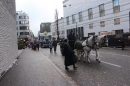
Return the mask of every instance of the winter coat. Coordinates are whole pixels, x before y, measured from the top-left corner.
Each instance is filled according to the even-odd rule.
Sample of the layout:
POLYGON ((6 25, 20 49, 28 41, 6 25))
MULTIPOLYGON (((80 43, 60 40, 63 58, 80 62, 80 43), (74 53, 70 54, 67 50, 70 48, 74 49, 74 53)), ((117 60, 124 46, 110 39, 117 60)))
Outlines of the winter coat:
POLYGON ((49 43, 49 48, 52 48, 52 42, 49 43))
POLYGON ((74 52, 70 46, 69 44, 64 44, 64 48, 63 52, 65 56, 64 66, 65 64, 65 66, 69 66, 75 64, 77 61, 75 55, 74 57, 74 52))
POLYGON ((53 41, 53 46, 56 47, 57 45, 57 41, 53 41))

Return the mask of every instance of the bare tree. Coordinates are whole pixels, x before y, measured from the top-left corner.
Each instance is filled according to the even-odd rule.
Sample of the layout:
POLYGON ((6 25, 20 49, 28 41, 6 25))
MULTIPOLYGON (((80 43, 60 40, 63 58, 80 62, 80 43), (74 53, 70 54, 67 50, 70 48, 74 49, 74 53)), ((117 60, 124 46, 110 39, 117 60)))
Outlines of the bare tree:
POLYGON ((55 23, 56 27, 57 31, 56 29, 57 33, 57 38, 59 41, 59 35, 58 22, 58 12, 56 8, 55 13, 55 23))

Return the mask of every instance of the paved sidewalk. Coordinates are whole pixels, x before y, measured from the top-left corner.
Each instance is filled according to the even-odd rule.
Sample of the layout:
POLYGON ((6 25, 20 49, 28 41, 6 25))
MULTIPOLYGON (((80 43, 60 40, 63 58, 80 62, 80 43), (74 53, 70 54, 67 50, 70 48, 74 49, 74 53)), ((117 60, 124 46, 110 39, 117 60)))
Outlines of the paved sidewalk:
POLYGON ((25 50, 23 49, 19 50, 18 51, 18 56, 25 50))
POLYGON ((44 57, 44 52, 38 51, 34 51, 30 49, 25 49, 20 55, 18 60, 14 66, 8 71, 0 81, 0 86, 75 86, 77 85, 73 80, 71 81, 70 77, 69 77, 66 75, 55 66, 45 55, 44 57))

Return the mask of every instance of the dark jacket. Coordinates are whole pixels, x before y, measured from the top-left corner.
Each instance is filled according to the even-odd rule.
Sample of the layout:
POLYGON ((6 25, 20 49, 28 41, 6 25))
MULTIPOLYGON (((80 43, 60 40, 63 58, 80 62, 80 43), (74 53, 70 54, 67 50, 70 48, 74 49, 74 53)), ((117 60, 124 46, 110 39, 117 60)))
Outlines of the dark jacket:
POLYGON ((75 40, 75 38, 74 34, 69 34, 68 36, 68 40, 75 40))
POLYGON ((56 47, 57 45, 57 41, 54 40, 53 42, 53 46, 56 47))
POLYGON ((65 56, 64 66, 65 64, 65 66, 69 66, 75 64, 77 61, 75 55, 74 57, 74 52, 70 46, 69 44, 64 44, 64 48, 63 52, 65 56))

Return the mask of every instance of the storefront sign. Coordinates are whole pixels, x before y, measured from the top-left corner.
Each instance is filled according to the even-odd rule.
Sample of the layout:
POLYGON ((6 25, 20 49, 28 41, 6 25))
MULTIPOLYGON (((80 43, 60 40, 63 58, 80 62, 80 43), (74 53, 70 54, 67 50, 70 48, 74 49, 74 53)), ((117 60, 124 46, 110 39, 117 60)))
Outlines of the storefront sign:
POLYGON ((110 31, 112 32, 100 32, 100 35, 115 35, 115 31, 110 31))

